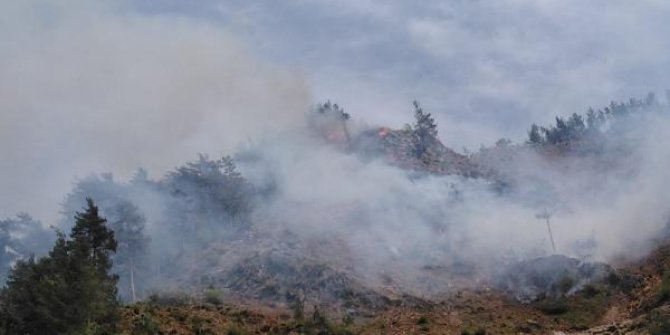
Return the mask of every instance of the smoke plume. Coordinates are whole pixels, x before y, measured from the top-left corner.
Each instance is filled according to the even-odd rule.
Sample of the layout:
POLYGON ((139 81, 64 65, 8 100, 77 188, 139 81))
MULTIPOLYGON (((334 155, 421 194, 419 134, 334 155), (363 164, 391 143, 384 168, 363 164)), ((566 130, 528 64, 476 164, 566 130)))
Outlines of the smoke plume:
POLYGON ((188 19, 168 16, 148 17, 125 10, 122 5, 69 1, 54 3, 37 1, 20 3, 6 2, 1 3, 0 50, 0 151, 2 155, 0 183, 1 195, 0 216, 6 217, 25 210, 44 220, 54 221, 58 207, 75 176, 83 177, 94 171, 112 171, 128 178, 139 165, 147 169, 150 173, 160 175, 199 152, 221 155, 248 141, 299 123, 310 96, 300 73, 280 68, 256 59, 240 41, 220 27, 188 19))

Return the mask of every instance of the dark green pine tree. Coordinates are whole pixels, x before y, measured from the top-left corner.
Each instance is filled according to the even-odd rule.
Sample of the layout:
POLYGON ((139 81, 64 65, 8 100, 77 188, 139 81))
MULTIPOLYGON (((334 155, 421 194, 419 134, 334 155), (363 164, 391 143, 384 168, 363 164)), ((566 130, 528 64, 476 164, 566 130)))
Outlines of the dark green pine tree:
POLYGON ((116 251, 116 242, 112 231, 107 228, 105 219, 99 216, 98 209, 91 199, 87 199, 87 206, 84 211, 76 214, 76 222, 68 240, 63 233, 59 233, 56 243, 49 255, 38 260, 31 258, 26 261, 20 261, 11 272, 6 286, 2 292, 0 321, 2 326, 1 332, 8 335, 23 334, 113 334, 118 317, 118 304, 116 294, 116 286, 117 278, 109 273, 112 263, 109 256, 116 251))
POLYGON ((541 133, 540 134, 540 129, 536 124, 532 124, 531 128, 528 133, 528 143, 532 144, 533 145, 539 145, 544 143, 544 139, 541 133))
POLYGON ((415 121, 412 128, 414 137, 414 148, 416 157, 420 158, 437 139, 437 126, 430 113, 425 113, 416 100, 413 102, 415 121))
POLYGON ((111 255, 116 252, 117 244, 112 230, 107 227, 106 220, 100 216, 98 208, 91 198, 86 198, 87 206, 83 212, 77 213, 68 244, 70 253, 70 261, 75 276, 72 280, 80 292, 74 304, 73 317, 74 321, 86 327, 95 326, 105 330, 115 323, 118 303, 116 285, 119 277, 110 274, 112 266, 111 255))

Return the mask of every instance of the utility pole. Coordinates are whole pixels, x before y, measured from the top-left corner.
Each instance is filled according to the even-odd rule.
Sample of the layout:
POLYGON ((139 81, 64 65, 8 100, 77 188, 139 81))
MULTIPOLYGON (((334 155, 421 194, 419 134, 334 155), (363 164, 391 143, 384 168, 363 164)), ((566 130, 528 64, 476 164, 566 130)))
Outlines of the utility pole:
POLYGON ((135 303, 136 301, 136 296, 134 278, 134 264, 132 256, 130 259, 130 284, 131 288, 132 302, 135 303))
POLYGON ((545 207, 543 212, 536 214, 536 218, 539 219, 544 219, 546 222, 547 227, 554 254, 556 253, 556 249, 554 240, 550 224, 550 219, 552 215, 547 209, 546 207, 545 207))

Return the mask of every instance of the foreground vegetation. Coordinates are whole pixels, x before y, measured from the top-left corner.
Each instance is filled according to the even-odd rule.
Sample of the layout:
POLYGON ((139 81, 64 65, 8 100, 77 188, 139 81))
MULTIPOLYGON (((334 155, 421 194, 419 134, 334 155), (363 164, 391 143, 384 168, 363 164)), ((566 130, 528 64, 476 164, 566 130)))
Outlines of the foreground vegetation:
POLYGON ((68 238, 62 233, 58 233, 57 241, 48 255, 37 260, 31 258, 19 261, 10 273, 6 286, 1 292, 0 319, 0 333, 9 335, 42 334, 115 334, 118 320, 117 277, 109 273, 112 266, 110 257, 116 250, 117 245, 113 232, 106 225, 106 220, 98 215, 98 209, 91 199, 87 199, 87 206, 83 212, 77 213, 75 224, 68 238))

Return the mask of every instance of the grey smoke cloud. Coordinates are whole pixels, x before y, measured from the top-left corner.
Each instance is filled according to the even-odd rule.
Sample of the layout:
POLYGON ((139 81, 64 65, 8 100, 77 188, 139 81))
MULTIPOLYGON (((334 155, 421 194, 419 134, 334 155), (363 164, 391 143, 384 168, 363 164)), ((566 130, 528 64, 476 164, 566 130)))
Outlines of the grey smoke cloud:
POLYGON ((231 26, 248 40, 266 57, 306 69, 317 100, 332 99, 371 122, 399 126, 406 122, 411 112, 411 99, 418 98, 425 108, 436 114, 443 140, 456 148, 467 146, 472 150, 503 137, 520 140, 529 122, 547 123, 556 115, 583 111, 590 106, 598 106, 611 100, 620 101, 652 91, 662 92, 670 86, 666 73, 670 70, 670 44, 665 35, 669 28, 670 5, 664 1, 653 0, 631 1, 541 1, 519 0, 484 1, 409 1, 405 0, 329 1, 230 1, 208 0, 196 4, 179 1, 161 2, 141 2, 138 6, 145 12, 187 15, 231 26))
MULTIPOLYGON (((544 221, 536 216, 546 209, 553 213, 551 220, 558 253, 593 260, 608 261, 617 256, 635 257, 645 255, 661 235, 670 218, 670 198, 665 191, 670 180, 664 172, 668 157, 662 139, 670 128, 666 105, 663 114, 625 120, 633 130, 620 140, 633 149, 626 154, 615 138, 602 156, 538 154, 531 149, 519 149, 514 157, 494 162, 495 168, 514 177, 514 190, 509 193, 496 193, 490 180, 461 178, 456 176, 411 176, 407 171, 388 165, 382 160, 366 159, 320 144, 318 139, 298 141, 293 137, 262 144, 250 150, 264 158, 259 162, 269 170, 241 162, 241 169, 254 184, 262 185, 270 173, 279 193, 269 202, 259 204, 254 223, 261 229, 288 229, 308 240, 338 241, 346 245, 346 252, 361 275, 378 284, 382 273, 390 274, 403 289, 422 291, 421 285, 432 285, 444 289, 435 279, 417 278, 425 274, 424 266, 448 266, 459 261, 477 264, 485 272, 511 261, 553 253, 544 221), (593 242, 588 250, 578 247, 593 242)), ((342 253, 326 253, 326 262, 343 258, 342 253)))
POLYGON ((5 217, 20 211, 27 211, 43 219, 53 220, 58 211, 58 206, 76 176, 83 177, 94 171, 111 171, 126 178, 139 166, 147 168, 152 174, 159 175, 199 152, 222 155, 250 139, 266 136, 277 129, 286 129, 300 121, 311 96, 300 71, 277 67, 255 57, 239 39, 222 27, 184 17, 166 16, 145 17, 123 5, 109 5, 99 2, 66 1, 57 3, 36 1, 1 3, 0 48, 0 153, 3 158, 0 164, 0 216, 5 217))
MULTIPOLYGON (((73 1, 54 3, 39 1, 2 4, 1 44, 3 113, 1 127, 3 143, 32 148, 21 152, 39 156, 39 161, 56 161, 54 143, 73 152, 83 147, 91 154, 95 142, 88 136, 86 141, 63 140, 43 130, 67 123, 67 133, 76 134, 73 124, 107 123, 101 137, 117 136, 119 151, 136 150, 135 158, 110 155, 88 159, 113 161, 127 171, 140 163, 154 170, 175 164, 185 157, 172 152, 205 151, 214 154, 250 135, 237 133, 238 129, 254 128, 253 133, 264 132, 262 124, 278 114, 269 111, 304 111, 311 94, 315 100, 333 99, 368 122, 398 127, 410 120, 410 102, 417 97, 436 117, 443 141, 454 148, 468 147, 471 151, 505 136, 520 141, 529 122, 546 123, 553 117, 605 103, 670 88, 664 69, 670 68, 670 47, 665 36, 669 6, 664 1, 528 1, 508 0, 491 3, 479 1, 426 2, 400 1, 328 1, 260 2, 207 0, 196 2, 170 1, 123 1, 114 5, 73 1), (261 117, 220 132, 221 125, 259 110, 261 117), (144 135, 142 146, 132 133, 144 135), (115 136, 119 123, 126 132, 115 136)), ((23 176, 40 176, 39 164, 30 164, 23 176)), ((26 203, 27 195, 16 195, 6 200, 15 204, 26 203)), ((20 177, 2 183, 16 191, 20 177)), ((109 162, 88 167, 100 169, 109 162)), ((30 208, 11 208, 2 213, 30 208)), ((60 173, 73 173, 69 166, 60 173)))
MULTIPOLYGON (((193 273, 208 273, 226 285, 229 271, 251 259, 278 259, 296 265, 315 261, 355 276, 375 289, 392 284, 401 291, 431 297, 463 284, 457 280, 459 271, 473 271, 474 278, 485 280, 509 263, 553 253, 544 221, 536 216, 547 208, 550 212, 557 253, 587 260, 610 260, 617 256, 634 257, 644 255, 667 230, 670 198, 665 191, 670 183, 664 171, 668 163, 663 138, 670 128, 666 104, 662 113, 628 117, 621 120, 630 131, 609 134, 603 152, 581 155, 577 152, 560 154, 552 147, 542 154, 528 146, 515 147, 511 156, 504 155, 488 164, 512 180, 512 187, 501 193, 492 179, 433 175, 414 172, 394 166, 385 158, 345 149, 340 144, 326 141, 330 127, 300 128, 257 141, 237 152, 237 166, 256 191, 250 229, 241 235, 230 234, 227 218, 219 214, 221 202, 210 202, 204 197, 189 198, 170 191, 169 181, 116 184, 111 181, 86 184, 72 200, 69 210, 74 211, 84 192, 89 192, 107 209, 120 198, 132 201, 146 218, 155 263, 165 262, 188 269, 168 277, 159 276, 152 284, 158 287, 185 284, 193 273), (169 259, 179 252, 180 239, 195 227, 206 230, 205 239, 192 245, 191 257, 169 259), (198 208, 186 221, 178 215, 190 206, 198 208)), ((226 189, 191 181, 199 192, 212 195, 226 189)), ((364 125, 351 128, 352 137, 357 138, 364 125)), ((471 279, 464 285, 480 285, 471 279)))

